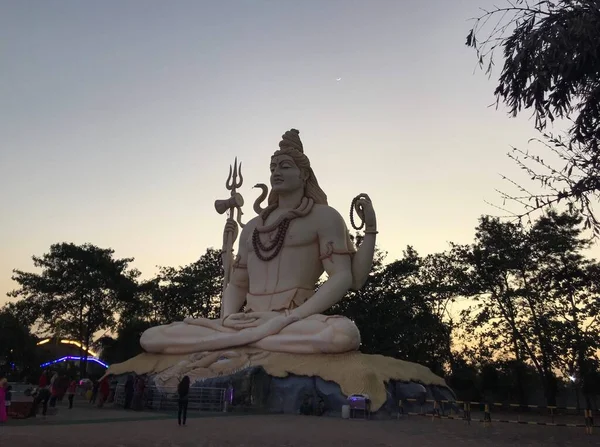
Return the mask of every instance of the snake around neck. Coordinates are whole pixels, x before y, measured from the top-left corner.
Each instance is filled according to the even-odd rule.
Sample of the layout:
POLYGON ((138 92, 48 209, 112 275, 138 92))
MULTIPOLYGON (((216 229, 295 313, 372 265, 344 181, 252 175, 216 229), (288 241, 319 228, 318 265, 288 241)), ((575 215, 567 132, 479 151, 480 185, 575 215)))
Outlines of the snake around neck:
POLYGON ((264 225, 255 227, 252 236, 252 244, 257 257, 262 261, 267 262, 275 258, 279 253, 283 247, 288 228, 291 221, 296 218, 308 215, 314 206, 314 199, 303 197, 298 207, 280 216, 271 225, 265 225, 268 216, 277 208, 277 204, 270 205, 259 214, 264 225), (276 236, 271 242, 264 244, 260 239, 260 233, 268 233, 277 230, 276 236))

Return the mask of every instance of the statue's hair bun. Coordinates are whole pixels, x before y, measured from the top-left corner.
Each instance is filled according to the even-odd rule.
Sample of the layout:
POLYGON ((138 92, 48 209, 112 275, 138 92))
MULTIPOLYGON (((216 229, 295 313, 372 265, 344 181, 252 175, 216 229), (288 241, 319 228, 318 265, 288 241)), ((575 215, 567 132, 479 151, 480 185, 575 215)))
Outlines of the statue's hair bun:
POLYGON ((300 139, 299 135, 299 131, 296 129, 292 129, 287 131, 282 135, 282 139, 279 144, 280 149, 285 149, 285 148, 298 150, 299 152, 303 153, 303 145, 300 139))

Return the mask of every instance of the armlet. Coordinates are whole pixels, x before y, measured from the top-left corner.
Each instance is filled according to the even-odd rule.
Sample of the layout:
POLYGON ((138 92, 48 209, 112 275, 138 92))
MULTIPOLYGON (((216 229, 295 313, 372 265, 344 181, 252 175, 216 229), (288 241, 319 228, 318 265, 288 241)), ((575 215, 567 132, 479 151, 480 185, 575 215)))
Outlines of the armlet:
POLYGON ((352 255, 356 252, 352 250, 348 250, 347 248, 341 249, 336 249, 335 250, 333 241, 329 241, 326 245, 326 249, 325 253, 320 255, 319 259, 321 260, 330 259, 331 261, 333 254, 340 255, 352 255))
POLYGON ((247 264, 245 264, 241 263, 241 258, 238 254, 235 259, 233 264, 233 268, 234 270, 239 268, 240 269, 245 269, 247 268, 247 264))

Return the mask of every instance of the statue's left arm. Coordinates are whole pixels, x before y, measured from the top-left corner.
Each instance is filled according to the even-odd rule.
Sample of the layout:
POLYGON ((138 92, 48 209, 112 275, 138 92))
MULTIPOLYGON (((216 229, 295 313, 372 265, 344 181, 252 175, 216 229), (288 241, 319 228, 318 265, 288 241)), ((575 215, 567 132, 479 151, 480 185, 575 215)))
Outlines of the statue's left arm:
POLYGON ((365 230, 362 242, 357 252, 353 257, 352 264, 353 284, 351 290, 360 290, 368 278, 372 268, 376 245, 377 225, 376 215, 370 197, 366 194, 361 194, 356 202, 355 206, 358 214, 365 224, 365 230))
POLYGON ((324 207, 319 210, 317 232, 322 265, 329 278, 322 284, 314 295, 300 306, 289 313, 302 319, 309 316, 322 313, 341 300, 353 284, 351 257, 352 250, 347 243, 347 230, 343 219, 337 211, 329 207, 324 207))

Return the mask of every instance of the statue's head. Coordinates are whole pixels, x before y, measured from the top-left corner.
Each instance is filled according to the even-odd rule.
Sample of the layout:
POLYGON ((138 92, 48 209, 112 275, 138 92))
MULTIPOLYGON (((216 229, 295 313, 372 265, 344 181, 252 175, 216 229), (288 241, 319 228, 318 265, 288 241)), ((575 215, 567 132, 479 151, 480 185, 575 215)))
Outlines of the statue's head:
POLYGON ((272 157, 270 166, 271 174, 270 180, 272 189, 268 201, 270 205, 276 203, 279 193, 291 192, 301 188, 304 190, 304 196, 311 198, 318 204, 327 204, 327 196, 320 187, 310 165, 310 161, 303 151, 303 146, 299 136, 299 131, 295 129, 291 129, 282 136, 282 140, 279 144, 280 149, 275 152, 272 157))

